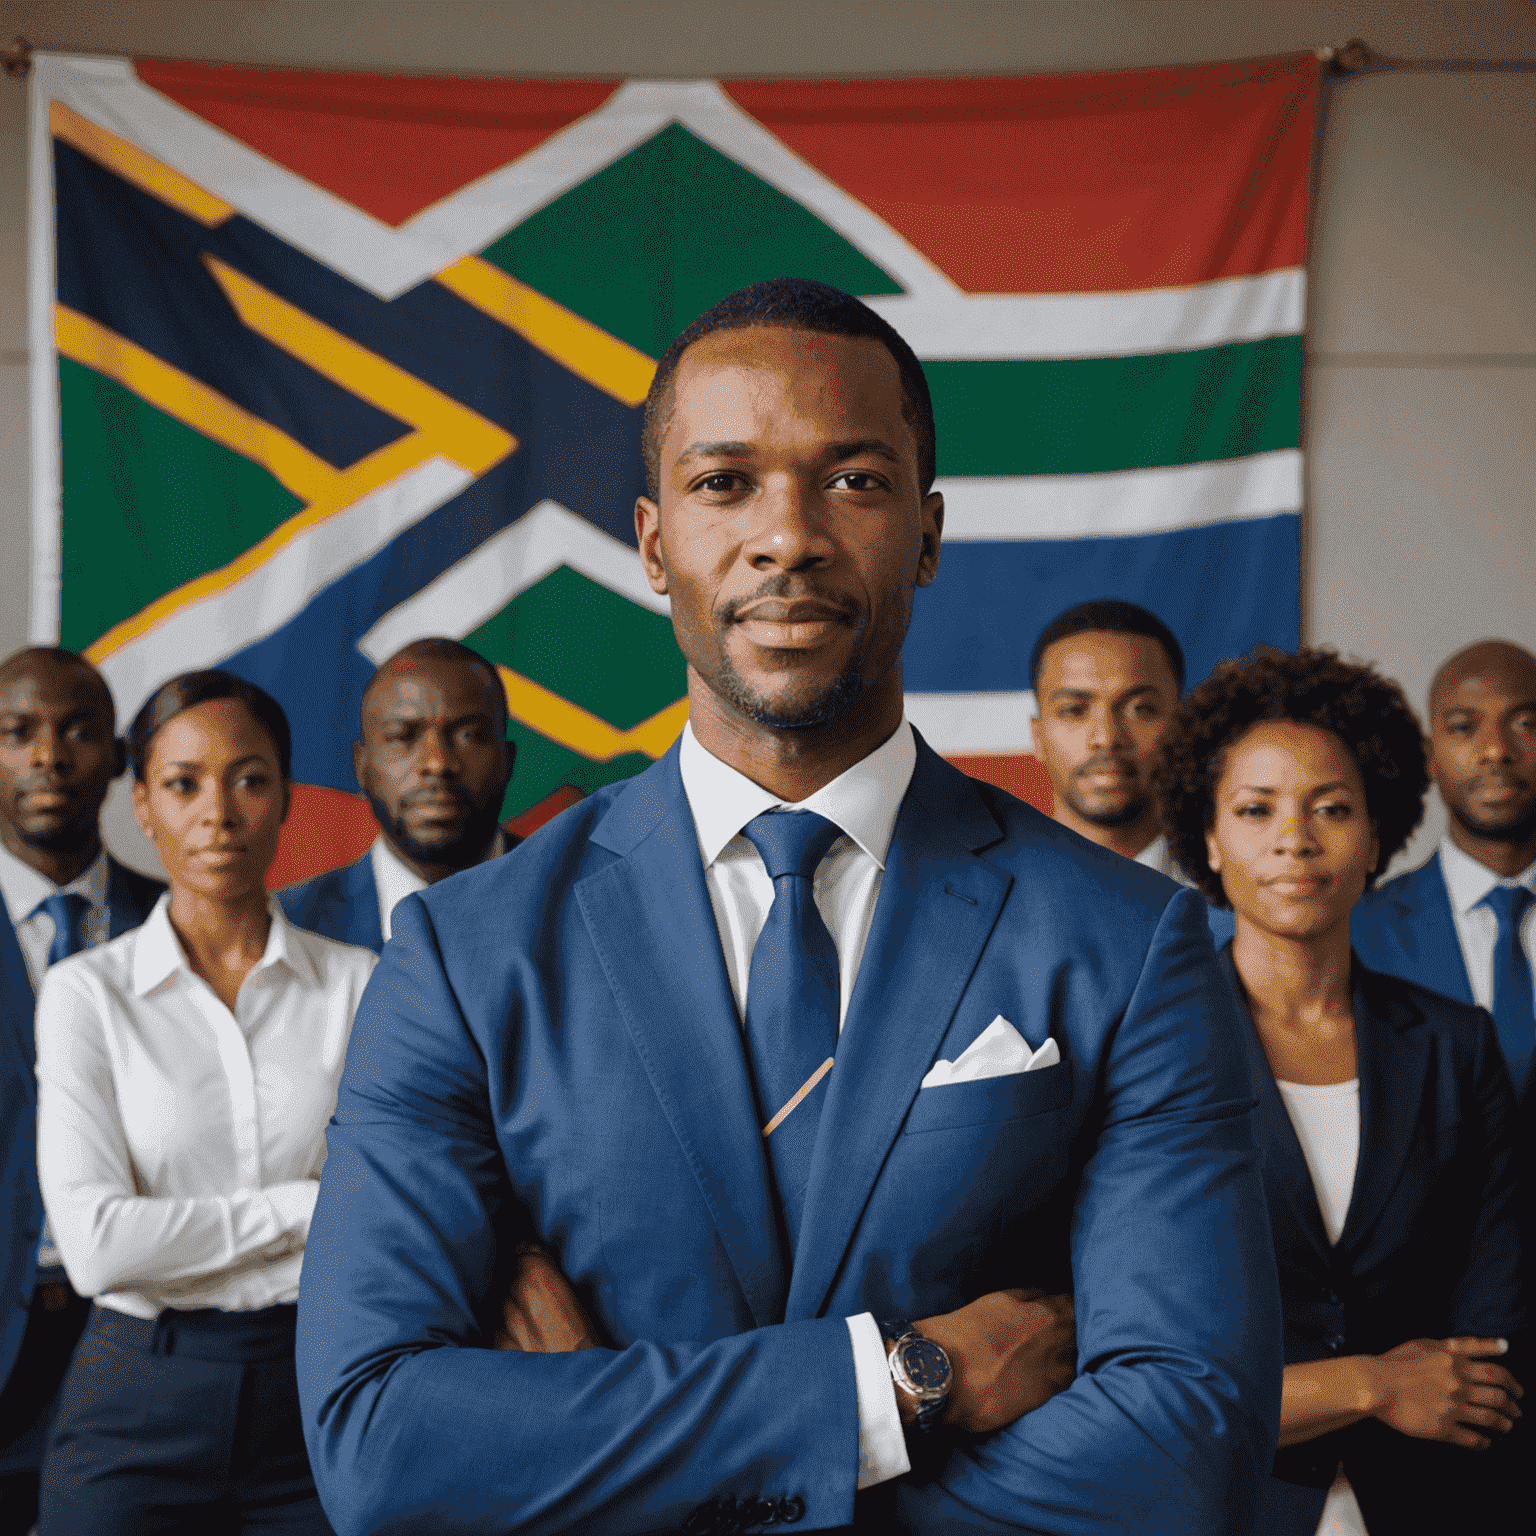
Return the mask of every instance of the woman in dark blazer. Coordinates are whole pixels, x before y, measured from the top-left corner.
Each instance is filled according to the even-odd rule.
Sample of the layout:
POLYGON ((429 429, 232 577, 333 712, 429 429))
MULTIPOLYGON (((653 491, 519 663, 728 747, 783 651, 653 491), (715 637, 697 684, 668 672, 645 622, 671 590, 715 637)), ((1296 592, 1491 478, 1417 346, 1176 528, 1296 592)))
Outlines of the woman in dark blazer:
POLYGON ((1235 909, 1236 936, 1221 952, 1246 1034, 1286 1326, 1286 1359, 1279 1450, 1254 1529, 1258 1536, 1350 1536, 1489 1528, 1507 1493, 1519 1418, 1518 1350, 1524 1326, 1514 1152, 1515 1100, 1489 1015, 1363 967, 1350 951, 1349 911, 1418 825, 1427 781, 1419 726, 1397 685, 1326 651, 1224 664, 1182 704, 1164 740, 1159 794, 1172 853, 1214 903, 1235 909))

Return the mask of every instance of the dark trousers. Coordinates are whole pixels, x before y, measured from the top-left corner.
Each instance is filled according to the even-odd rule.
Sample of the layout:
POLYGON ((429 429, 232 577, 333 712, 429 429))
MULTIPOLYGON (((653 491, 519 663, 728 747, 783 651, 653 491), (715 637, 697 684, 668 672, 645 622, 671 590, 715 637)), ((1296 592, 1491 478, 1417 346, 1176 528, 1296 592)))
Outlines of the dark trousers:
POLYGON ((57 1394, 89 1311, 89 1302, 76 1295, 66 1282, 40 1284, 35 1288, 22 1345, 0 1396, 0 1536, 26 1536, 37 1519, 38 1473, 57 1394))
POLYGON ((332 1536, 315 1491, 302 1436, 293 1354, 296 1308, 289 1306, 248 1313, 166 1310, 153 1322, 94 1307, 65 1380, 42 1472, 39 1536, 157 1536, 172 1532, 211 1536, 256 1531, 296 1536, 332 1536))

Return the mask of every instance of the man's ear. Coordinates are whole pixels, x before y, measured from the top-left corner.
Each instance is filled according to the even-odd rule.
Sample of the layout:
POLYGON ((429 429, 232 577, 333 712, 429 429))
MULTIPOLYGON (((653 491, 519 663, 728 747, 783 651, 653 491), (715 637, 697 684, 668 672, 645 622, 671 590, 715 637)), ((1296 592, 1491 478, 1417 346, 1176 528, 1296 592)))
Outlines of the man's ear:
POLYGON ((1043 763, 1044 759, 1041 736, 1040 721, 1038 715, 1030 718, 1030 732, 1034 755, 1043 763))
POLYGON ((283 800, 282 823, 286 823, 291 809, 292 797, 290 781, 286 779, 282 780, 283 800))
POLYGON ((360 790, 367 794, 367 788, 364 780, 365 746, 363 740, 354 740, 352 754, 355 779, 360 790))
POLYGON ((658 503, 646 497, 638 497, 635 506, 635 521, 637 544, 647 580, 654 592, 663 595, 668 591, 667 578, 661 543, 660 512, 658 503))
POLYGON ((921 547, 916 581, 918 586, 925 587, 935 580, 938 569, 945 510, 943 494, 931 491, 923 500, 921 510, 921 547))

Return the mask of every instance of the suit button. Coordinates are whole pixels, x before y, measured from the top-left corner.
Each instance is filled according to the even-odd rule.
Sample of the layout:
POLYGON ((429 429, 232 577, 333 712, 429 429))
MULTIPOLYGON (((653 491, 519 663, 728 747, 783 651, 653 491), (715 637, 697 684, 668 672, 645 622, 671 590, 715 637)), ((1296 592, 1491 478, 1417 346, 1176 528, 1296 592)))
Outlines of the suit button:
POLYGON ((806 1511, 805 1501, 799 1496, 795 1496, 781 1500, 779 1505, 778 1518, 785 1524, 797 1523, 804 1518, 806 1511))

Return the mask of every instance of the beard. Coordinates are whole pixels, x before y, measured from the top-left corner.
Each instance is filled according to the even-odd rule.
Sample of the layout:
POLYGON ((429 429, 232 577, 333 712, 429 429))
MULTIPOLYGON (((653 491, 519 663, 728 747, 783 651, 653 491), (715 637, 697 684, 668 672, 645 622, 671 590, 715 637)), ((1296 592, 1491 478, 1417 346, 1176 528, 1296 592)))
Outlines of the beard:
POLYGON ((47 831, 29 832, 18 825, 15 834, 27 846, 49 854, 67 854, 84 850, 99 841, 99 812, 93 811, 80 815, 61 826, 47 831))
POLYGON ((1462 806, 1446 801, 1447 807, 1453 820, 1469 835, 1484 841, 1516 845, 1536 839, 1536 804, 1528 807, 1511 821, 1501 823, 1477 818, 1462 806))
POLYGON ((409 861, 428 866, 445 866, 453 870, 468 868, 478 863, 498 829, 501 797, 480 806, 465 792, 455 789, 450 792, 470 809, 471 813, 462 830, 450 840, 430 843, 418 840, 410 833, 402 816, 393 816, 383 801, 370 791, 364 792, 374 815, 389 842, 409 861))
POLYGON ((1116 828, 1134 823, 1146 813, 1151 803, 1147 795, 1140 795, 1113 809, 1095 809, 1081 802, 1077 797, 1068 795, 1068 802, 1074 812, 1085 821, 1096 826, 1106 828, 1116 828))

